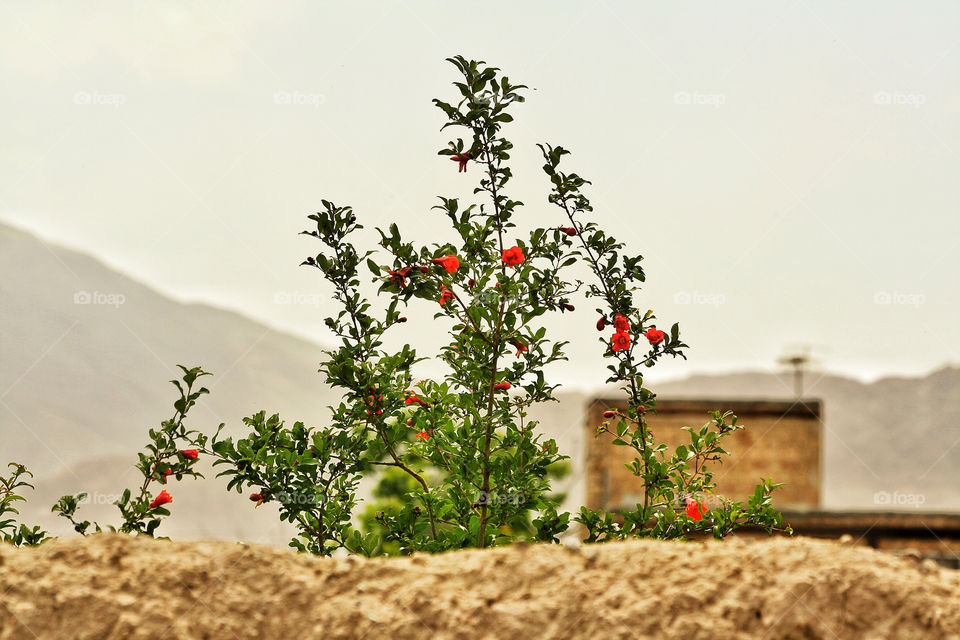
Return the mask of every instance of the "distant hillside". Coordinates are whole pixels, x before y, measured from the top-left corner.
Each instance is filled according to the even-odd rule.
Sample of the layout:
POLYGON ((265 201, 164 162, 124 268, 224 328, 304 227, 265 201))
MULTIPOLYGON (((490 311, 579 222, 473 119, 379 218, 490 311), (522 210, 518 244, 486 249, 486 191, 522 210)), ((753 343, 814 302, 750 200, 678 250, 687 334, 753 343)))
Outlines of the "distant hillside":
POLYGON ((322 354, 319 346, 265 327, 240 315, 202 305, 180 304, 112 270, 86 255, 47 245, 23 232, 0 224, 0 300, 0 426, 4 456, 14 455, 39 473, 60 470, 96 456, 128 452, 142 444, 146 428, 171 415, 176 391, 167 381, 178 376, 175 364, 200 365, 215 375, 204 380, 212 392, 196 409, 191 419, 197 427, 215 428, 220 421, 235 429, 242 417, 262 408, 308 421, 322 419, 333 397, 316 372, 322 354))

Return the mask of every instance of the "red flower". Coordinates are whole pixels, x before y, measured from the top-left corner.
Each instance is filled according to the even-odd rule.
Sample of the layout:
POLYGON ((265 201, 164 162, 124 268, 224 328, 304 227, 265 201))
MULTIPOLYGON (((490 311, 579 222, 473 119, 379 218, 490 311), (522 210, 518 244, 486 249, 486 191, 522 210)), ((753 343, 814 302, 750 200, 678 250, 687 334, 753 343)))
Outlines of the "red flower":
POLYGON ((257 503, 257 507, 262 503, 264 499, 262 493, 251 493, 249 496, 249 500, 257 503))
POLYGON ((166 490, 162 490, 160 493, 149 505, 150 509, 154 509, 164 504, 172 502, 172 497, 166 490))
POLYGON ((509 266, 515 266, 524 261, 525 257, 522 249, 518 246, 514 246, 502 252, 502 261, 509 266))
POLYGON ((630 324, 628 319, 624 316, 620 314, 616 314, 613 324, 617 332, 627 332, 630 328, 630 324))
POLYGON ((430 436, 427 432, 423 431, 419 431, 415 436, 416 438, 420 438, 424 440, 429 440, 430 436))
POLYGON ((194 449, 189 449, 187 450, 179 450, 179 453, 186 458, 193 460, 197 459, 199 454, 198 450, 194 449))
POLYGON ((441 295, 438 303, 442 306, 449 300, 455 297, 454 293, 444 285, 442 285, 441 290, 441 295))
POLYGON ((401 288, 406 286, 406 278, 410 276, 411 268, 409 267, 405 267, 398 270, 387 270, 387 272, 390 276, 390 281, 394 284, 401 288))
POLYGON ((702 503, 690 497, 685 497, 686 507, 686 514, 694 520, 697 521, 702 520, 706 512, 703 507, 702 503))
POLYGON ((631 344, 630 334, 619 331, 613 334, 611 341, 611 347, 614 352, 629 349, 631 344))
POLYGON ((430 405, 426 402, 415 395, 411 395, 405 399, 405 405, 417 404, 423 407, 429 407, 430 405))
POLYGON ((643 334, 647 338, 651 345, 657 344, 663 341, 665 336, 664 332, 657 330, 655 324, 643 334))
POLYGON ((496 390, 507 390, 511 388, 511 383, 509 382, 503 382, 495 384, 493 388, 496 390))
POLYGON ((516 356, 519 357, 522 352, 528 351, 526 344, 522 340, 518 339, 514 339, 509 341, 510 344, 517 349, 516 356))
POLYGON ((603 331, 606 325, 606 321, 604 317, 600 317, 596 323, 596 327, 598 331, 603 331))
POLYGON ((576 228, 572 227, 559 227, 558 229, 562 232, 569 236, 573 236, 577 235, 577 231, 576 228))
POLYGON ((449 273, 454 273, 459 269, 460 263, 458 259, 455 255, 451 254, 435 259, 433 259, 431 263, 441 265, 449 273))
POLYGON ((458 173, 466 171, 467 163, 471 159, 471 155, 469 151, 465 151, 451 157, 450 159, 459 163, 458 173))

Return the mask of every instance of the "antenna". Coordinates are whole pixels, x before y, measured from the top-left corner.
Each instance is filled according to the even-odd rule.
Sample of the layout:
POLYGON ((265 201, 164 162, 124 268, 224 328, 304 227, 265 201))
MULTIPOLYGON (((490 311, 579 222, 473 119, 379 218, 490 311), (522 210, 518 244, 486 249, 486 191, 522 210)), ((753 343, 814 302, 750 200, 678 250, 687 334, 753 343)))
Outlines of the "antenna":
POLYGON ((801 398, 803 394, 803 379, 806 366, 811 362, 810 351, 809 345, 804 345, 799 351, 795 351, 778 359, 779 364, 785 365, 793 368, 794 386, 794 392, 797 399, 801 398))

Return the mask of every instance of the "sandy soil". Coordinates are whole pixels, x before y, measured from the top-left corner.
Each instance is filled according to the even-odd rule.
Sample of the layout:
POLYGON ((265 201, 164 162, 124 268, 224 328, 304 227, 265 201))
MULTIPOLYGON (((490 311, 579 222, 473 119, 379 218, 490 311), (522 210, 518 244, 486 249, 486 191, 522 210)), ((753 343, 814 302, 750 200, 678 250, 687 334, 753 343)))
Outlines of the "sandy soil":
POLYGON ((222 542, 172 542, 107 534, 52 542, 34 550, 0 546, 0 639, 113 639, 460 638, 483 639, 579 638, 794 639, 960 639, 960 574, 923 562, 883 554, 869 549, 807 539, 680 543, 642 541, 575 548, 533 545, 397 559, 313 558, 269 547, 222 542))

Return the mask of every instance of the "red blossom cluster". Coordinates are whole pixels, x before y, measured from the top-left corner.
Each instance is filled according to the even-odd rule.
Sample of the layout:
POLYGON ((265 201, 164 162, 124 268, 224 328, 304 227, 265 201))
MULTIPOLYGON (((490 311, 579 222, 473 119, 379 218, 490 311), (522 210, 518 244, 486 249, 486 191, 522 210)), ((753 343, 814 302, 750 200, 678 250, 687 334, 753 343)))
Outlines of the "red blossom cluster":
MULTIPOLYGON (((615 332, 611 338, 611 349, 615 352, 623 350, 627 350, 631 347, 630 322, 626 317, 619 313, 615 315, 613 323, 615 332)), ((664 341, 665 337, 665 333, 657 329, 654 324, 643 334, 652 346, 664 341)), ((606 318, 600 317, 596 324, 597 331, 602 331, 606 326, 606 318)))
MULTIPOLYGON (((631 338, 629 333, 630 325, 629 320, 623 315, 619 313, 615 315, 613 325, 614 323, 615 332, 611 339, 611 348, 614 352, 629 349, 631 345, 631 338)), ((602 323, 606 323, 602 317, 599 323, 597 324, 598 328, 602 328, 602 323)))
MULTIPOLYGON (((383 395, 376 395, 371 394, 364 400, 365 404, 369 407, 366 411, 366 415, 371 415, 371 412, 375 412, 376 415, 383 415, 382 403, 384 399, 383 395)), ((371 391, 375 391, 377 390, 371 387, 371 391)))

